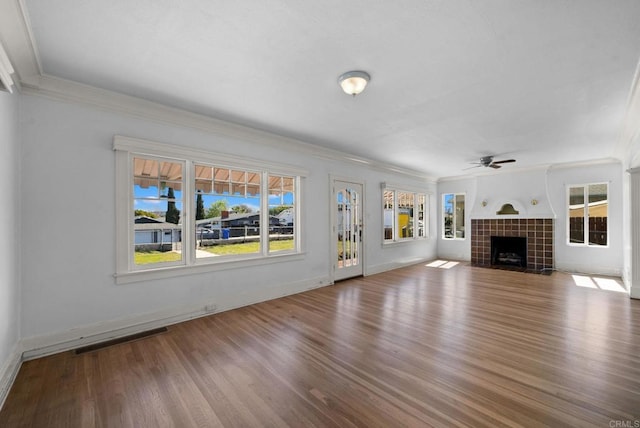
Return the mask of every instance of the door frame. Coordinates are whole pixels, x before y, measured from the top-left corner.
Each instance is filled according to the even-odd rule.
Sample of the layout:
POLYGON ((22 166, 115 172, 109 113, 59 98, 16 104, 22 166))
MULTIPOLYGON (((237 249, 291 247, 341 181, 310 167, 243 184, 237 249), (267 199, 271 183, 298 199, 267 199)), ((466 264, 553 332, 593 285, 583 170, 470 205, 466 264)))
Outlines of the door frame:
POLYGON ((340 181, 347 182, 359 185, 362 189, 361 202, 362 223, 361 232, 360 258, 362 269, 362 275, 365 276, 365 260, 366 254, 365 247, 367 232, 365 209, 366 200, 365 196, 366 192, 365 182, 363 180, 334 174, 329 174, 329 197, 330 201, 329 208, 329 255, 330 259, 329 270, 329 275, 330 283, 335 284, 337 252, 337 247, 335 242, 336 226, 337 228, 335 213, 337 207, 337 203, 335 195, 335 182, 340 181))

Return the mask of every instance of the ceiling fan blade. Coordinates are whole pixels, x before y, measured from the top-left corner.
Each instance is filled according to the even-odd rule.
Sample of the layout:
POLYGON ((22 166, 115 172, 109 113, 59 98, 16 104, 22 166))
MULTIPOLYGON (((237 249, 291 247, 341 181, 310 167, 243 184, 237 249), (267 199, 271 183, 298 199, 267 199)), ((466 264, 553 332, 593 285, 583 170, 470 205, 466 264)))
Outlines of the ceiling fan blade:
POLYGON ((493 163, 488 166, 495 169, 497 169, 501 168, 501 165, 496 165, 496 163, 493 163))
POLYGON ((510 159, 506 160, 496 161, 492 162, 493 165, 498 164, 509 163, 516 162, 516 160, 514 159, 510 159))
POLYGON ((483 166, 479 164, 477 165, 466 168, 462 169, 464 170, 467 170, 480 167, 483 166))

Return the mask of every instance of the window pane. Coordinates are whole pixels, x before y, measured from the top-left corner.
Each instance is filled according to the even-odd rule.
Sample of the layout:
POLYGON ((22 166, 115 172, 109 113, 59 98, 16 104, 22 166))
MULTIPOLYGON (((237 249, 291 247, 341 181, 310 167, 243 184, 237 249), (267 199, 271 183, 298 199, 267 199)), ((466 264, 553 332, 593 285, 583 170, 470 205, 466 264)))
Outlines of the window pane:
POLYGON ((182 183, 178 182, 160 181, 160 198, 177 199, 182 199, 182 183))
POLYGON ((444 234, 444 238, 454 238, 454 194, 445 194, 443 202, 443 216, 444 234))
POLYGON ((426 195, 422 194, 418 194, 418 205, 416 214, 417 228, 417 237, 426 237, 425 220, 425 213, 426 199, 426 195))
POLYGON ((235 196, 245 196, 246 188, 246 184, 232 183, 231 186, 231 194, 235 196))
POLYGON ((345 268, 360 265, 361 261, 360 256, 361 232, 360 215, 360 193, 355 189, 347 187, 336 189, 336 204, 337 212, 334 213, 336 221, 337 243, 337 258, 336 263, 338 268, 345 268))
POLYGON ((231 176, 231 181, 235 183, 240 183, 244 184, 246 181, 246 173, 245 171, 231 170, 230 174, 231 176))
POLYGON ((585 243, 584 229, 585 227, 584 221, 585 215, 585 189, 584 186, 572 187, 569 190, 569 243, 585 243))
POLYGON ((260 193, 260 187, 259 185, 255 185, 251 184, 246 187, 247 196, 258 197, 259 197, 260 193))
POLYGON ((282 193, 282 177, 276 176, 269 176, 269 195, 281 195, 282 193))
POLYGON ((223 195, 228 195, 229 193, 229 184, 230 183, 226 182, 215 181, 213 184, 213 192, 214 194, 223 195))
POLYGON ((228 169, 224 168, 215 168, 214 171, 214 179, 217 181, 229 182, 230 173, 228 169))
POLYGON ((259 185, 261 181, 261 176, 259 173, 253 172, 248 172, 247 175, 247 182, 251 184, 257 184, 259 185))
POLYGON ((195 176, 196 180, 199 180, 212 181, 213 177, 213 168, 209 166, 199 165, 195 165, 195 176))
POLYGON ((258 195, 261 179, 259 173, 195 165, 196 177, 206 178, 211 176, 212 185, 204 185, 204 180, 196 180, 195 199, 196 208, 195 217, 195 233, 196 259, 205 259, 218 256, 234 256, 250 254, 257 254, 261 253, 260 236, 260 199, 254 195, 247 195, 245 181, 247 176, 252 176, 253 189, 258 195))
POLYGON ((296 216, 294 178, 270 175, 268 179, 268 184, 269 232, 269 252, 287 251, 291 251, 295 249, 295 220, 296 216))
POLYGON ((398 197, 397 198, 398 207, 397 216, 397 227, 399 238, 410 238, 414 236, 413 227, 413 214, 415 193, 407 192, 397 192, 398 197))
POLYGON ((383 218, 384 240, 390 241, 394 240, 393 231, 393 225, 395 220, 394 201, 394 191, 386 190, 383 193, 383 218))
POLYGON ((134 162, 133 167, 135 177, 145 177, 154 179, 158 179, 158 161, 150 159, 138 158, 134 158, 134 162))
POLYGON ((282 180, 282 187, 284 192, 287 192, 292 193, 294 190, 294 181, 292 177, 283 177, 282 180))
POLYGON ((211 181, 207 180, 196 180, 195 183, 195 187, 196 191, 199 191, 203 193, 210 194, 213 192, 213 186, 211 181))
POLYGON ((455 213, 454 217, 455 223, 455 238, 464 238, 465 236, 464 224, 465 220, 465 195, 461 194, 457 194, 455 197, 455 213))
POLYGON ((133 194, 134 198, 159 199, 159 184, 157 178, 152 179, 148 178, 135 177, 134 182, 133 194))
POLYGON ((182 180, 182 164, 173 162, 159 162, 160 170, 159 178, 162 180, 182 180))
POLYGON ((607 230, 608 208, 607 185, 605 184, 588 185, 589 199, 588 209, 589 229, 589 245, 607 245, 607 230))
POLYGON ((183 163, 160 161, 138 157, 133 159, 134 183, 133 189, 134 207, 134 265, 143 266, 169 263, 176 264, 184 261, 182 250, 182 236, 183 228, 181 218, 181 214, 183 210, 182 187, 183 163))

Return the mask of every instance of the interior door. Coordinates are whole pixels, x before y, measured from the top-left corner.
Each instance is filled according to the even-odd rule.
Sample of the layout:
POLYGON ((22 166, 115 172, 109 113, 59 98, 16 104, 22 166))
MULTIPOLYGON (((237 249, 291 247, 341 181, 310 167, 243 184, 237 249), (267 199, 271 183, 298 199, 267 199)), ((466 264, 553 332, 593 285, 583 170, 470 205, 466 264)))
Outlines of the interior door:
POLYGON ((363 275, 362 257, 363 217, 362 211, 363 203, 363 184, 334 180, 333 185, 333 233, 332 240, 335 246, 335 251, 333 252, 334 280, 339 280, 363 275))

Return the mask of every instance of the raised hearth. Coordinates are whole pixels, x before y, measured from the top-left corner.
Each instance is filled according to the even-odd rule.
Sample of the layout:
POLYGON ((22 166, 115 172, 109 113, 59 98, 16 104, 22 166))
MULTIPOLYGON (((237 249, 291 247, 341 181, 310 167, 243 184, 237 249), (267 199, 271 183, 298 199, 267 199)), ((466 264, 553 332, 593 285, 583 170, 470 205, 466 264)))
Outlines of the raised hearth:
MULTIPOLYGON (((516 267, 535 273, 550 272, 553 268, 553 219, 471 219, 471 263, 475 266, 481 266, 492 267, 492 260, 491 237, 518 237, 526 239, 526 262, 516 267)), ((511 265, 515 266, 515 258, 504 257, 507 266, 511 265)))

